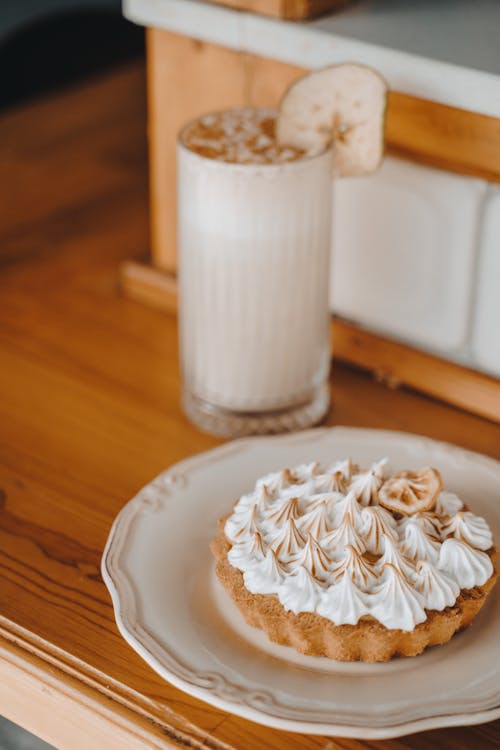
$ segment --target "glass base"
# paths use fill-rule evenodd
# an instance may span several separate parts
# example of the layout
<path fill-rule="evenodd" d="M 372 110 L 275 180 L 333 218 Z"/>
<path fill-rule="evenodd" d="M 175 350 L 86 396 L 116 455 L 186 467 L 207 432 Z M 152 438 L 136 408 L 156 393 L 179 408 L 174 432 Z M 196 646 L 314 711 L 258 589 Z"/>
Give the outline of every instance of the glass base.
<path fill-rule="evenodd" d="M 215 435 L 225 437 L 238 437 L 251 435 L 285 433 L 307 428 L 316 425 L 325 417 L 329 409 L 330 403 L 329 385 L 326 383 L 316 389 L 311 399 L 298 405 L 271 411 L 257 412 L 240 412 L 214 405 L 196 396 L 186 389 L 183 393 L 183 405 L 185 413 L 190 420 L 201 429 Z"/>

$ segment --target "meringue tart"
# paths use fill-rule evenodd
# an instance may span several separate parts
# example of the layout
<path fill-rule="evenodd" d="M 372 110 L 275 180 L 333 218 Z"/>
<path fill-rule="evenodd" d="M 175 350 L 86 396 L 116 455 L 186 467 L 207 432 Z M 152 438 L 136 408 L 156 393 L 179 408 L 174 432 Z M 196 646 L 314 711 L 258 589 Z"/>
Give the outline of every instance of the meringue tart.
<path fill-rule="evenodd" d="M 229 514 L 219 520 L 219 533 L 210 546 L 216 559 L 216 575 L 250 625 L 260 628 L 276 643 L 293 647 L 301 653 L 348 661 L 387 661 L 395 656 L 416 656 L 429 646 L 447 643 L 455 633 L 469 626 L 483 605 L 496 580 L 496 551 L 488 523 L 472 512 L 457 495 L 444 489 L 440 473 L 430 466 L 416 471 L 391 472 L 386 458 L 363 470 L 348 458 L 325 467 L 316 462 L 266 475 L 257 481 L 253 491 L 240 497 Z"/>

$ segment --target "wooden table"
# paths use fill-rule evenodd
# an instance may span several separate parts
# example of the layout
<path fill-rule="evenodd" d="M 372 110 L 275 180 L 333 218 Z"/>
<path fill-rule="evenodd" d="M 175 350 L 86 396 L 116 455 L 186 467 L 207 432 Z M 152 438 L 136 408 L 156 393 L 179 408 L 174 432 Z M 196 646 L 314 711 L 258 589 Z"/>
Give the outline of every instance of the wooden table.
<path fill-rule="evenodd" d="M 121 297 L 116 272 L 121 259 L 144 256 L 148 248 L 144 87 L 142 67 L 136 66 L 62 95 L 33 104 L 0 118 L 0 425 L 0 712 L 62 749 L 73 750 L 111 750 L 129 748 L 221 748 L 312 749 L 492 748 L 500 746 L 500 722 L 478 727 L 435 731 L 392 741 L 367 743 L 290 734 L 268 729 L 230 715 L 187 696 L 159 678 L 122 640 L 115 625 L 110 600 L 99 572 L 100 557 L 111 522 L 121 507 L 140 487 L 169 464 L 220 442 L 189 425 L 180 409 L 175 319 Z M 395 428 L 430 434 L 500 458 L 500 427 L 404 390 L 390 390 L 358 371 L 335 364 L 332 378 L 333 410 L 329 423 Z"/>

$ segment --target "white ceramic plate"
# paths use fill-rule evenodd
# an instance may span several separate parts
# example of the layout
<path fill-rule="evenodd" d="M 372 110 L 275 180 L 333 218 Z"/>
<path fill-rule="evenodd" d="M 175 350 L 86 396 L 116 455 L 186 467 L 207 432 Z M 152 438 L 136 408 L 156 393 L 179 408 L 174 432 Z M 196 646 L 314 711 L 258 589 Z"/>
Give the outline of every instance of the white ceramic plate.
<path fill-rule="evenodd" d="M 289 648 L 270 644 L 264 634 L 246 625 L 239 612 L 215 580 L 209 542 L 215 532 L 217 519 L 230 508 L 234 499 L 251 488 L 258 477 L 270 471 L 317 459 L 328 463 L 347 456 L 364 465 L 386 455 L 395 469 L 433 465 L 441 470 L 446 487 L 464 496 L 475 512 L 485 517 L 500 541 L 500 462 L 418 436 L 395 432 L 337 427 L 279 437 L 243 439 L 184 461 L 159 476 L 126 505 L 113 525 L 103 558 L 102 573 L 113 600 L 118 627 L 126 640 L 161 676 L 184 691 L 218 707 L 263 724 L 293 731 L 370 739 L 394 737 L 430 728 L 479 723 L 500 717 L 500 598 L 497 586 L 472 626 L 443 647 L 436 647 L 415 658 L 393 660 L 386 664 L 341 663 L 319 657 L 305 657 Z"/>

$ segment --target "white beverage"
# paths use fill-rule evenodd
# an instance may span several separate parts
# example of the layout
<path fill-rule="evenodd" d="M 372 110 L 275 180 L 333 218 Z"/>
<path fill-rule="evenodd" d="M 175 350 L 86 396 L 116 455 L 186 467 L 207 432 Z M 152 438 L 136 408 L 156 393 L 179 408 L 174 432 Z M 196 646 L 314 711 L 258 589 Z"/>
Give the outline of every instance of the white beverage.
<path fill-rule="evenodd" d="M 282 431 L 311 425 L 323 417 L 329 405 L 328 377 L 330 357 L 328 291 L 332 192 L 332 151 L 311 157 L 292 149 L 278 149 L 269 133 L 270 113 L 262 110 L 242 110 L 204 117 L 186 127 L 180 135 L 178 151 L 180 336 L 185 410 L 194 421 L 209 431 L 227 435 Z"/>

